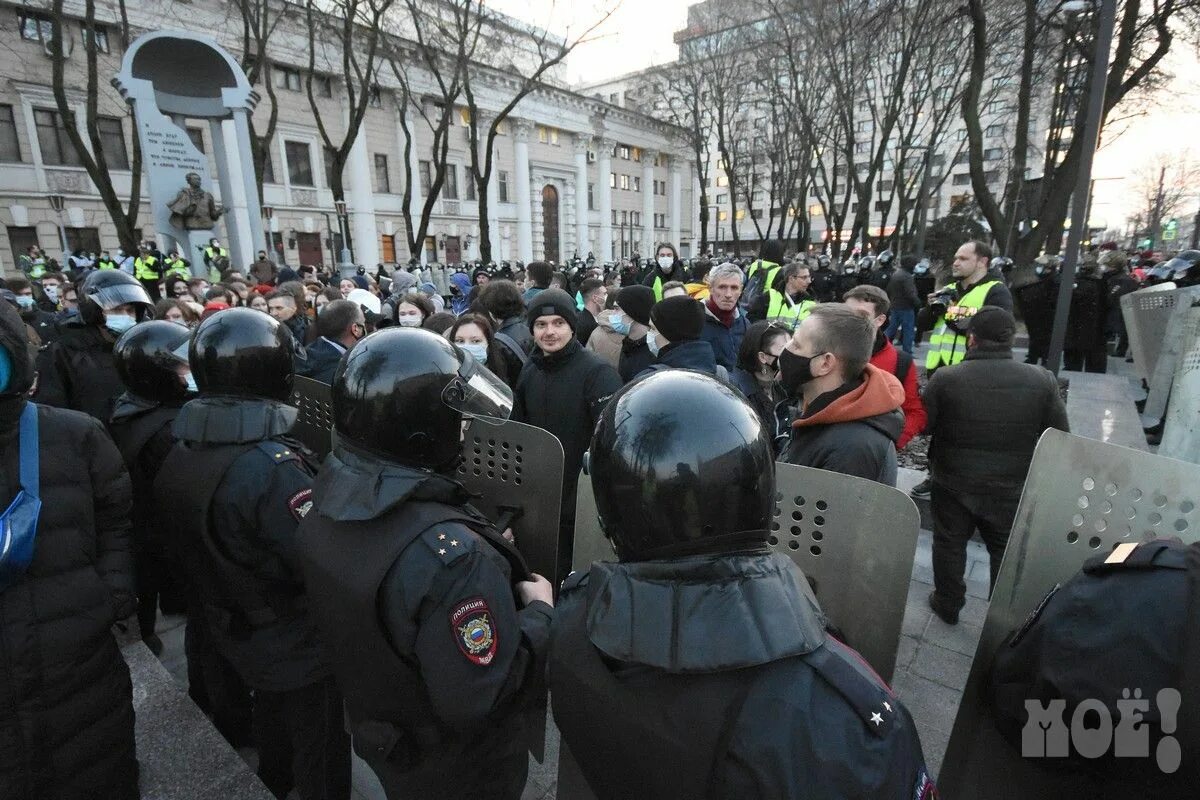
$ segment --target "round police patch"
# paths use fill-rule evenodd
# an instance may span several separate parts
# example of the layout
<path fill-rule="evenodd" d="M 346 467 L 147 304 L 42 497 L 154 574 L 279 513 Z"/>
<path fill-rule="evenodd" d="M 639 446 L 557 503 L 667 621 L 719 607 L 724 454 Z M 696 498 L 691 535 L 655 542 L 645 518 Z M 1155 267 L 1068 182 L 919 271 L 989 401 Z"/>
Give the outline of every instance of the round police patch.
<path fill-rule="evenodd" d="M 450 616 L 451 631 L 462 653 L 473 663 L 484 666 L 490 664 L 495 657 L 497 646 L 497 635 L 492 622 L 490 610 L 482 597 L 475 597 L 457 604 Z"/>

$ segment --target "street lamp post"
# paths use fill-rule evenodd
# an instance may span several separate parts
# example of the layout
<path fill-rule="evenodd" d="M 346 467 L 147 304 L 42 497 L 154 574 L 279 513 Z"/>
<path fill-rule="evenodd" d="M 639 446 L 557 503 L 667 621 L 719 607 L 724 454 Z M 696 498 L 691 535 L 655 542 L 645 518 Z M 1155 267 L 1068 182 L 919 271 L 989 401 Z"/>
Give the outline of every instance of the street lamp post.
<path fill-rule="evenodd" d="M 1056 375 L 1059 370 L 1074 282 L 1075 269 L 1083 236 L 1087 229 L 1087 214 L 1090 194 L 1092 165 L 1104 114 L 1105 90 L 1116 11 L 1116 0 L 1100 0 L 1096 40 L 1094 44 L 1091 81 L 1087 107 L 1088 111 L 1083 132 L 1081 160 L 1072 202 L 1072 216 L 1051 337 L 1046 364 Z"/>
<path fill-rule="evenodd" d="M 271 219 L 273 218 L 274 208 L 270 206 L 264 205 L 261 209 L 262 215 L 264 219 L 264 229 L 265 251 L 269 254 L 273 253 L 272 240 L 270 226 Z"/>
<path fill-rule="evenodd" d="M 327 242 L 330 260 L 329 267 L 333 268 L 337 263 L 332 236 L 332 227 L 328 212 L 321 211 L 326 223 Z"/>
<path fill-rule="evenodd" d="M 927 215 L 929 202 L 928 189 L 930 181 L 932 164 L 932 147 L 927 145 L 922 148 L 925 152 L 922 178 L 918 194 L 917 227 L 915 248 L 915 256 L 918 260 L 923 259 L 926 239 Z"/>
<path fill-rule="evenodd" d="M 63 195 L 56 194 L 48 196 L 48 200 L 52 209 L 56 214 L 58 222 L 57 226 L 59 234 L 61 246 L 63 250 L 61 265 L 65 266 L 70 255 L 69 246 L 62 217 L 62 213 L 65 207 L 65 198 Z"/>

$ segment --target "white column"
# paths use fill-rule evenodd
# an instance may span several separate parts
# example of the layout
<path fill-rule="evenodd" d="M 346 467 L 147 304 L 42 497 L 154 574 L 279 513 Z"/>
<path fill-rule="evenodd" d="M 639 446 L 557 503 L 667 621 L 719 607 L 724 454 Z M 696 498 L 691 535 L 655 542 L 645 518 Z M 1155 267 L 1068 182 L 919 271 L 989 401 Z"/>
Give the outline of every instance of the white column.
<path fill-rule="evenodd" d="M 517 229 L 517 260 L 527 263 L 533 260 L 532 212 L 530 190 L 530 173 L 528 143 L 533 131 L 533 124 L 524 120 L 514 120 L 512 126 L 514 142 L 514 169 L 516 181 Z"/>
<path fill-rule="evenodd" d="M 373 268 L 380 260 L 380 243 L 376 223 L 371 169 L 367 148 L 365 127 L 360 126 L 358 134 L 351 148 L 347 162 L 348 210 L 353 238 L 355 264 Z"/>
<path fill-rule="evenodd" d="M 612 172 L 611 157 L 614 141 L 602 137 L 597 143 L 597 177 L 596 187 L 599 193 L 598 204 L 600 219 L 599 242 L 599 251 L 596 255 L 598 260 L 602 263 L 613 259 L 612 200 L 612 192 L 610 184 L 610 177 Z"/>
<path fill-rule="evenodd" d="M 587 156 L 591 140 L 590 134 L 576 133 L 574 137 L 575 153 L 576 235 L 576 251 L 580 258 L 586 259 L 588 250 L 588 179 Z M 564 253 L 564 262 L 566 257 Z"/>
<path fill-rule="evenodd" d="M 640 255 L 644 258 L 654 258 L 655 254 L 654 227 L 654 202 L 653 183 L 655 179 L 654 170 L 654 161 L 658 155 L 655 151 L 642 150 L 642 185 L 643 205 L 642 212 L 643 244 Z"/>
<path fill-rule="evenodd" d="M 671 241 L 678 249 L 681 245 L 682 230 L 681 226 L 682 204 L 682 158 L 673 154 L 670 158 L 670 165 L 669 226 Z"/>
<path fill-rule="evenodd" d="M 251 251 L 239 266 L 246 268 L 252 261 L 253 252 L 263 246 L 265 239 L 262 216 L 261 205 L 259 201 L 257 177 L 254 168 L 245 168 L 246 164 L 252 163 L 250 156 L 250 132 L 248 115 L 245 109 L 233 109 L 233 122 L 234 134 L 239 147 L 238 151 L 245 153 L 238 166 L 237 174 L 241 175 L 242 187 L 242 194 L 245 200 Z M 285 160 L 281 165 L 285 180 L 287 175 L 287 165 Z M 277 137 L 281 142 L 283 137 Z"/>

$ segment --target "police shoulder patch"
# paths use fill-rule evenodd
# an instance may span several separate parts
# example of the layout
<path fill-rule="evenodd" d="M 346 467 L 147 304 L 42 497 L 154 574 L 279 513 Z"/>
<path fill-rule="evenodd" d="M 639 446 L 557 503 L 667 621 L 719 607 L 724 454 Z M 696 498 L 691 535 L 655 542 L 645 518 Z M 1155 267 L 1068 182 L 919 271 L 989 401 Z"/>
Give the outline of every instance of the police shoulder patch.
<path fill-rule="evenodd" d="M 287 503 L 289 511 L 297 521 L 301 521 L 313 507 L 312 495 L 313 493 L 311 488 L 307 488 L 293 494 L 288 500 Z"/>
<path fill-rule="evenodd" d="M 265 440 L 259 444 L 257 449 L 268 457 L 275 463 L 281 463 L 300 460 L 300 454 L 288 445 L 283 443 L 271 440 Z"/>
<path fill-rule="evenodd" d="M 421 538 L 437 557 L 445 564 L 450 564 L 466 554 L 477 548 L 477 539 L 475 535 L 460 525 L 452 524 L 434 526 L 423 533 Z"/>
<path fill-rule="evenodd" d="M 482 666 L 487 666 L 493 661 L 497 651 L 498 639 L 489 607 L 483 598 L 476 596 L 455 604 L 450 614 L 451 633 L 464 656 L 473 663 Z"/>

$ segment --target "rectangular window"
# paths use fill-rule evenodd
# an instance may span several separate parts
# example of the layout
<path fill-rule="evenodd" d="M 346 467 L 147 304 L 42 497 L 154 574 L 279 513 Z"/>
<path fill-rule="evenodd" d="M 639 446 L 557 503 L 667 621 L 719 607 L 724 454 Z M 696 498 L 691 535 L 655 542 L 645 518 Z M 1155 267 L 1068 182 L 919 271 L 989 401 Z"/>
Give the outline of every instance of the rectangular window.
<path fill-rule="evenodd" d="M 628 217 L 629 211 L 621 211 L 621 225 L 625 225 L 629 223 L 629 219 Z"/>
<path fill-rule="evenodd" d="M 616 188 L 617 182 L 617 178 L 616 173 L 610 173 L 610 188 Z"/>
<path fill-rule="evenodd" d="M 313 174 L 310 157 L 310 149 L 307 142 L 285 141 L 285 155 L 290 183 L 295 186 L 310 187 L 314 186 Z"/>
<path fill-rule="evenodd" d="M 637 192 L 641 192 L 641 178 L 638 176 L 632 176 L 632 187 L 633 191 Z"/>
<path fill-rule="evenodd" d="M 620 175 L 620 188 L 623 190 L 630 190 L 630 176 L 626 175 Z"/>
<path fill-rule="evenodd" d="M 999 148 L 989 148 L 984 150 L 983 157 L 984 161 L 999 160 L 1003 158 L 1003 149 Z"/>
<path fill-rule="evenodd" d="M 619 149 L 620 154 L 620 158 L 624 160 L 630 160 L 630 148 L 625 145 L 621 145 Z"/>
<path fill-rule="evenodd" d="M 431 190 L 432 176 L 432 166 L 430 161 L 422 159 L 419 163 L 420 185 L 420 190 L 423 197 L 428 197 Z"/>
<path fill-rule="evenodd" d="M 968 153 L 964 152 L 960 152 L 955 156 L 953 161 L 953 165 L 963 165 L 968 163 L 969 157 Z"/>
<path fill-rule="evenodd" d="M 641 226 L 641 221 L 640 212 L 632 211 L 630 213 L 630 222 L 631 226 Z"/>
<path fill-rule="evenodd" d="M 763 215 L 763 210 L 760 208 L 756 208 L 752 210 L 752 215 L 753 219 L 761 219 Z"/>
<path fill-rule="evenodd" d="M 271 143 L 263 137 L 259 137 L 258 141 L 260 151 L 264 154 L 262 183 L 277 183 L 273 167 L 272 152 Z"/>
<path fill-rule="evenodd" d="M 58 112 L 54 110 L 42 109 L 34 109 L 35 126 L 43 163 L 52 166 L 79 166 L 81 162 L 67 135 Z"/>
<path fill-rule="evenodd" d="M 618 225 L 618 219 L 617 214 L 619 213 L 615 210 L 611 210 L 612 221 L 612 225 Z"/>
<path fill-rule="evenodd" d="M 449 164 L 446 167 L 445 179 L 442 191 L 444 199 L 455 200 L 459 199 L 458 198 L 457 165 Z"/>
<path fill-rule="evenodd" d="M 477 199 L 476 190 L 476 184 L 473 175 L 468 166 L 464 165 L 463 171 L 464 185 L 464 196 L 467 201 L 474 201 Z"/>
<path fill-rule="evenodd" d="M 867 119 L 858 121 L 855 125 L 855 132 L 862 133 L 869 132 L 872 127 L 872 120 Z"/>
<path fill-rule="evenodd" d="M 640 148 L 635 147 L 631 149 L 632 156 L 632 160 L 636 162 L 641 162 L 642 158 L 642 152 Z"/>
<path fill-rule="evenodd" d="M 867 154 L 870 150 L 870 142 L 856 142 L 854 146 L 854 154 Z"/>
<path fill-rule="evenodd" d="M 884 193 L 891 192 L 893 185 L 893 180 L 881 180 L 879 184 L 879 192 Z"/>
<path fill-rule="evenodd" d="M 499 202 L 509 202 L 509 173 L 506 171 L 498 171 L 498 196 Z"/>
<path fill-rule="evenodd" d="M 988 126 L 985 131 L 985 136 L 988 138 L 997 138 L 1003 136 L 1004 132 L 1004 126 L 999 124 Z"/>
<path fill-rule="evenodd" d="M 746 213 L 746 209 L 738 209 L 735 216 L 738 221 L 744 220 Z"/>
<path fill-rule="evenodd" d="M 320 97 L 333 98 L 333 80 L 331 76 L 323 75 L 314 76 L 314 82 L 316 86 L 316 92 Z"/>
<path fill-rule="evenodd" d="M 301 92 L 301 80 L 300 71 L 276 64 L 272 66 L 273 79 L 275 88 L 296 92 Z"/>
<path fill-rule="evenodd" d="M 323 155 L 325 170 L 326 187 L 332 187 L 334 182 L 335 157 L 336 151 L 326 145 L 323 149 Z"/>
<path fill-rule="evenodd" d="M 761 202 L 763 199 L 763 190 L 756 190 L 752 192 L 752 202 Z"/>
<path fill-rule="evenodd" d="M 959 142 L 965 141 L 967 138 L 967 132 L 964 128 L 956 132 L 956 140 Z"/>
<path fill-rule="evenodd" d="M 875 202 L 874 207 L 875 212 L 882 212 L 886 210 L 889 205 L 887 201 L 880 200 Z"/>
<path fill-rule="evenodd" d="M 186 129 L 188 137 L 192 143 L 201 153 L 205 153 L 205 148 L 203 138 L 203 129 L 198 127 L 188 126 Z"/>
<path fill-rule="evenodd" d="M 374 191 L 378 193 L 390 193 L 390 179 L 388 167 L 388 159 L 386 154 L 377 153 L 373 155 L 374 161 Z"/>
<path fill-rule="evenodd" d="M 1000 172 L 997 170 L 990 170 L 984 172 L 984 178 L 987 183 L 998 183 L 1000 180 Z"/>
<path fill-rule="evenodd" d="M 728 221 L 728 211 L 720 210 L 718 214 L 718 221 Z"/>
<path fill-rule="evenodd" d="M 18 23 L 22 39 L 40 42 L 44 44 L 53 40 L 53 26 L 50 18 L 39 13 L 22 11 L 18 13 Z"/>
<path fill-rule="evenodd" d="M 954 186 L 965 186 L 970 185 L 970 175 L 966 173 L 952 175 L 954 176 L 952 181 Z"/>
<path fill-rule="evenodd" d="M 0 162 L 18 162 L 22 160 L 15 122 L 13 105 L 1 104 L 0 109 Z"/>
<path fill-rule="evenodd" d="M 718 175 L 716 181 L 716 186 L 721 187 L 727 187 L 729 184 L 728 176 L 724 175 Z"/>
<path fill-rule="evenodd" d="M 108 167 L 116 169 L 129 169 L 129 164 L 121 118 L 113 117 L 97 117 L 97 125 L 102 148 Z"/>
<path fill-rule="evenodd" d="M 457 110 L 461 127 L 470 127 L 470 110 L 466 107 L 461 107 Z"/>
<path fill-rule="evenodd" d="M 85 24 L 81 29 L 81 40 L 85 49 L 90 49 L 93 40 L 98 53 L 109 53 L 109 48 L 108 31 L 106 27 L 98 24 L 93 26 L 93 34 L 90 34 Z"/>
<path fill-rule="evenodd" d="M 594 195 L 594 184 L 590 183 L 588 185 L 588 211 L 595 210 Z"/>
<path fill-rule="evenodd" d="M 716 203 L 719 205 L 725 205 L 728 201 L 728 196 L 725 194 L 716 194 Z"/>

